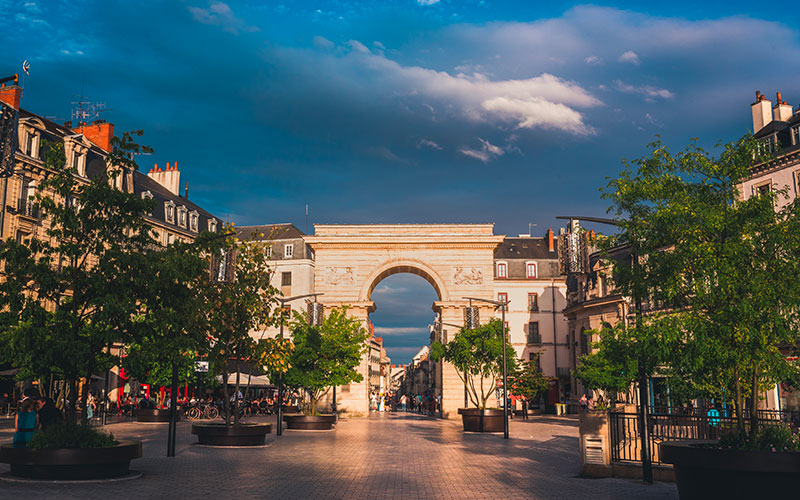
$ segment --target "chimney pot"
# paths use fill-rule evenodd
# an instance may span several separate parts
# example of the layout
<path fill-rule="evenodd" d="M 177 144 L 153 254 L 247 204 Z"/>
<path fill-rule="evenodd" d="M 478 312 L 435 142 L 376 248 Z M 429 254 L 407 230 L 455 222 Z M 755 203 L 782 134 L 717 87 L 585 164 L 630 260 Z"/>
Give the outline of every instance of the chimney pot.
<path fill-rule="evenodd" d="M 548 248 L 549 252 L 554 252 L 554 245 L 553 232 L 552 228 L 548 228 L 546 235 L 547 240 L 548 244 Z"/>

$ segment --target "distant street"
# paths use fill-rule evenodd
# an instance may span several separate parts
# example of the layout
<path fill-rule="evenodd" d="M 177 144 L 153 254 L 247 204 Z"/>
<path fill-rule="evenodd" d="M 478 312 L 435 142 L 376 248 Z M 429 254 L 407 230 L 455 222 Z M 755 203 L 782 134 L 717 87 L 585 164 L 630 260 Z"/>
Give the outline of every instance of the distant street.
<path fill-rule="evenodd" d="M 383 414 L 364 419 L 341 420 L 334 431 L 287 431 L 277 441 L 274 433 L 268 437 L 269 446 L 252 449 L 219 449 L 197 446 L 188 422 L 180 422 L 177 458 L 165 458 L 167 425 L 126 423 L 112 425 L 108 428 L 119 438 L 141 438 L 144 442 L 144 456 L 131 466 L 143 474 L 140 479 L 112 483 L 23 485 L 0 481 L 0 498 L 75 499 L 167 498 L 390 499 L 676 499 L 678 494 L 674 484 L 659 483 L 649 487 L 632 480 L 578 478 L 578 436 L 577 419 L 544 417 L 526 422 L 515 420 L 511 423 L 511 439 L 505 443 L 501 435 L 463 434 L 458 422 L 437 420 L 410 414 Z M 0 442 L 9 442 L 12 433 L 7 429 L 0 429 Z M 9 467 L 2 464 L 0 474 L 5 474 Z"/>

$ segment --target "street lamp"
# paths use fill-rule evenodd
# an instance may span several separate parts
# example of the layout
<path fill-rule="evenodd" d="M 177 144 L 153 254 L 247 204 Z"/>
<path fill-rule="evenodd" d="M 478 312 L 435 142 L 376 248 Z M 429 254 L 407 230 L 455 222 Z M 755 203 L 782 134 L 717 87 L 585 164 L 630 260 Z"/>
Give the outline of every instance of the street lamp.
<path fill-rule="evenodd" d="M 283 371 L 278 371 L 278 391 L 277 414 L 277 423 L 276 436 L 282 436 L 282 416 L 283 394 Z M 279 338 L 283 339 L 284 316 L 284 310 L 285 304 L 292 301 L 310 297 L 316 298 L 324 293 L 313 293 L 285 298 L 278 297 L 276 299 L 281 305 Z M 322 305 L 315 301 L 309 303 L 308 311 L 309 315 L 308 321 L 310 325 L 317 325 L 321 322 L 322 316 Z"/>
<path fill-rule="evenodd" d="M 644 364 L 639 360 L 639 368 L 638 379 L 640 404 L 639 409 L 641 451 L 643 482 L 647 484 L 653 484 L 653 477 L 651 455 L 649 444 L 649 425 L 648 420 L 649 384 L 648 377 L 644 370 Z M 636 330 L 641 332 L 642 310 L 642 297 L 638 286 L 633 287 L 635 311 Z M 581 217 L 557 216 L 556 219 L 563 219 L 572 221 L 579 220 L 611 225 L 619 227 L 620 223 L 612 219 L 593 217 Z M 639 263 L 638 256 L 633 250 L 631 254 L 632 266 L 637 285 L 639 281 Z"/>
<path fill-rule="evenodd" d="M 471 301 L 483 302 L 491 304 L 501 308 L 501 312 L 503 352 L 503 389 L 504 433 L 504 439 L 509 439 L 508 401 L 507 392 L 508 391 L 507 374 L 506 349 L 506 337 L 505 314 L 507 306 L 510 302 L 508 300 L 502 301 L 497 301 L 488 299 L 468 297 L 464 297 L 461 299 L 469 300 L 470 304 L 465 312 L 465 318 L 467 321 L 468 328 L 474 328 L 478 325 L 472 326 L 473 323 L 477 323 L 478 318 L 478 314 L 477 308 L 472 308 Z"/>

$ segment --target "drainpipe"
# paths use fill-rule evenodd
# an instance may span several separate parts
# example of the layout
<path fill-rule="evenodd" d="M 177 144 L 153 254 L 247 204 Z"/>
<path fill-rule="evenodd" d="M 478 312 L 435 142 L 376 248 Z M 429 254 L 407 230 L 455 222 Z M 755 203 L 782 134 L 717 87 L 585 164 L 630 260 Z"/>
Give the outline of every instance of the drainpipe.
<path fill-rule="evenodd" d="M 560 379 L 558 376 L 558 357 L 557 353 L 558 343 L 557 335 L 556 314 L 556 286 L 555 281 L 551 281 L 552 303 L 552 309 L 553 331 L 554 361 L 554 365 L 555 375 L 558 382 L 559 392 L 559 400 L 560 398 Z"/>
<path fill-rule="evenodd" d="M 4 230 L 4 224 L 6 208 L 7 200 L 7 195 L 8 183 L 9 177 L 5 177 L 3 180 L 3 195 L 2 206 L 0 206 L 0 240 L 3 240 Z"/>

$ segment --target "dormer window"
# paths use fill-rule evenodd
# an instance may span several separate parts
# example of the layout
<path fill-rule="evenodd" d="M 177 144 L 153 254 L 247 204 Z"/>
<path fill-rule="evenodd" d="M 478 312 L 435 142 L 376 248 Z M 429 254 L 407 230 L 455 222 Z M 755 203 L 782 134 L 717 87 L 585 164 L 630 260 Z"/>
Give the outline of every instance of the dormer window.
<path fill-rule="evenodd" d="M 178 225 L 184 228 L 188 227 L 187 226 L 187 210 L 185 207 L 181 206 L 182 207 L 178 207 Z"/>
<path fill-rule="evenodd" d="M 189 224 L 191 231 L 198 232 L 199 224 L 199 213 L 195 211 L 191 211 L 189 215 Z"/>
<path fill-rule="evenodd" d="M 526 278 L 530 279 L 534 279 L 538 277 L 537 268 L 537 264 L 534 262 L 527 262 L 526 265 Z"/>
<path fill-rule="evenodd" d="M 795 145 L 800 145 L 800 125 L 791 128 L 791 136 L 792 144 Z"/>
<path fill-rule="evenodd" d="M 176 210 L 175 204 L 171 201 L 165 201 L 165 219 L 167 223 L 175 224 Z"/>
<path fill-rule="evenodd" d="M 507 263 L 503 262 L 498 262 L 496 265 L 496 274 L 497 278 L 502 279 L 508 278 L 508 268 Z"/>
<path fill-rule="evenodd" d="M 153 199 L 153 195 L 151 191 L 148 190 L 141 193 L 142 200 L 143 199 Z"/>
<path fill-rule="evenodd" d="M 79 176 L 84 177 L 86 176 L 86 155 L 78 152 L 74 151 L 72 155 L 72 167 Z"/>
<path fill-rule="evenodd" d="M 212 218 L 211 218 L 209 219 L 208 220 L 208 230 L 211 232 L 216 232 L 217 230 L 217 223 L 216 219 Z"/>
<path fill-rule="evenodd" d="M 286 244 L 284 247 L 284 258 L 292 258 L 293 256 L 293 244 Z"/>
<path fill-rule="evenodd" d="M 25 152 L 29 157 L 38 158 L 39 154 L 39 135 L 33 131 L 28 131 L 26 135 Z"/>
<path fill-rule="evenodd" d="M 273 248 L 271 244 L 267 247 L 266 253 L 267 251 L 267 258 L 271 258 L 273 254 Z"/>

